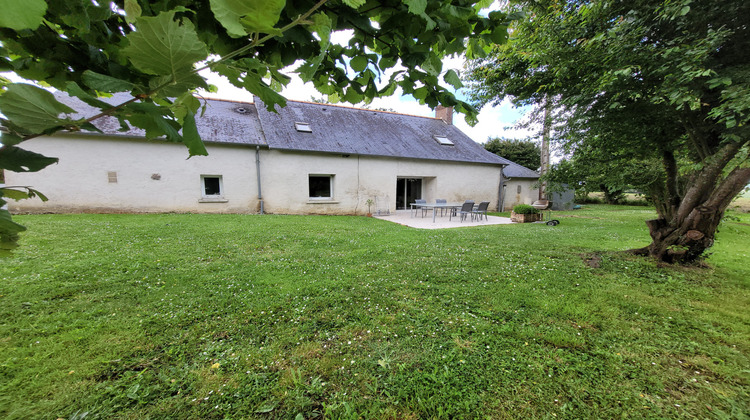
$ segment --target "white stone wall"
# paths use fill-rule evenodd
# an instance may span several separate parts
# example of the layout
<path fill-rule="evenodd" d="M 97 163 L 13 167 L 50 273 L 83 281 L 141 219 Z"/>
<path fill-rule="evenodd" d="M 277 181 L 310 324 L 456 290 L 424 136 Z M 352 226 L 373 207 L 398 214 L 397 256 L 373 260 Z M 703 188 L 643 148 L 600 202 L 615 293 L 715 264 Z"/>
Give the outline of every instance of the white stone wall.
<path fill-rule="evenodd" d="M 366 199 L 388 200 L 388 209 L 392 212 L 396 210 L 396 185 L 398 177 L 422 178 L 422 198 L 432 203 L 437 198 L 444 198 L 451 202 L 461 202 L 468 199 L 491 202 L 490 209 L 496 208 L 499 192 L 500 166 L 407 159 L 396 159 L 351 155 L 315 154 L 272 150 L 262 157 L 262 181 L 265 210 L 272 213 L 289 214 L 363 214 L 367 212 Z M 313 200 L 309 199 L 308 178 L 310 174 L 333 175 L 333 200 Z"/>
<path fill-rule="evenodd" d="M 6 172 L 6 184 L 11 185 L 27 185 L 39 190 L 49 198 L 48 203 L 35 199 L 9 202 L 11 211 L 22 212 L 210 212 L 253 213 L 258 211 L 255 163 L 255 148 L 244 146 L 206 145 L 210 156 L 195 156 L 187 160 L 188 150 L 184 145 L 164 142 L 150 142 L 143 140 L 63 136 L 57 137 L 40 137 L 23 143 L 24 148 L 49 156 L 59 158 L 59 162 L 35 173 Z M 201 174 L 206 175 L 222 175 L 225 202 L 202 202 Z M 116 173 L 116 182 L 110 182 L 110 172 Z"/>
<path fill-rule="evenodd" d="M 517 178 L 506 179 L 505 188 L 504 211 L 510 211 L 515 205 L 522 204 L 529 204 L 529 205 L 538 200 L 539 194 L 538 188 L 535 188 L 537 181 L 537 179 Z"/>
<path fill-rule="evenodd" d="M 36 173 L 6 173 L 6 185 L 32 185 L 50 198 L 46 204 L 37 199 L 9 203 L 11 211 L 20 212 L 197 212 L 256 213 L 260 211 L 256 182 L 255 147 L 208 144 L 209 156 L 197 156 L 187 159 L 188 153 L 184 145 L 131 139 L 64 136 L 53 138 L 37 138 L 24 143 L 25 149 L 60 158 L 60 162 Z M 499 193 L 500 167 L 492 165 L 315 153 L 306 153 L 260 149 L 261 181 L 265 212 L 280 214 L 366 214 L 368 198 L 379 201 L 382 210 L 395 211 L 397 177 L 422 178 L 422 197 L 432 203 L 437 198 L 444 198 L 451 202 L 461 202 L 467 199 L 491 202 L 490 210 L 496 209 Z M 333 175 L 333 197 L 329 200 L 314 200 L 309 198 L 309 178 L 310 174 Z M 201 175 L 222 176 L 223 200 L 206 202 L 202 195 Z M 116 182 L 110 182 L 110 173 L 116 173 Z"/>

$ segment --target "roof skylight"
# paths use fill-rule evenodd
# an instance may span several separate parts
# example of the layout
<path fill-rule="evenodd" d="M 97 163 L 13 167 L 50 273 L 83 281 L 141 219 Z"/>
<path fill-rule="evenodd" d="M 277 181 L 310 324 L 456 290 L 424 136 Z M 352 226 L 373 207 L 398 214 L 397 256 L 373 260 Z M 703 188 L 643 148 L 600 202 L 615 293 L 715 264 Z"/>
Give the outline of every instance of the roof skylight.
<path fill-rule="evenodd" d="M 441 145 L 448 146 L 452 146 L 455 144 L 445 136 L 433 135 L 434 139 Z"/>
<path fill-rule="evenodd" d="M 312 130 L 310 124 L 305 122 L 295 122 L 295 127 L 297 131 L 302 132 L 312 132 Z"/>

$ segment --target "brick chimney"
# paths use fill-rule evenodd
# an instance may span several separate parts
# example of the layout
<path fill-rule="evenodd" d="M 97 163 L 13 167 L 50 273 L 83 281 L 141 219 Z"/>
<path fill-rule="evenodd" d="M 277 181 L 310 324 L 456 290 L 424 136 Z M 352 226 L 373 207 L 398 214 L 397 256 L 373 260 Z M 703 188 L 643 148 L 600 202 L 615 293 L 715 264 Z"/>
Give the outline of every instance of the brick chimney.
<path fill-rule="evenodd" d="M 442 105 L 438 105 L 435 110 L 435 117 L 443 120 L 447 125 L 452 125 L 453 115 L 453 107 L 443 107 Z"/>

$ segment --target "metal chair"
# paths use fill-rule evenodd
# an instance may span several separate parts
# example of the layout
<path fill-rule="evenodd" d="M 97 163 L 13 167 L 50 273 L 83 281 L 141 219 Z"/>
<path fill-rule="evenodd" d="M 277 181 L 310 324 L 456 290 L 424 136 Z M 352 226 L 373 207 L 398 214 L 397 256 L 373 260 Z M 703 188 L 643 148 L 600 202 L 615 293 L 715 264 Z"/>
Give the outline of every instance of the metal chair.
<path fill-rule="evenodd" d="M 437 199 L 435 200 L 436 204 L 447 204 L 447 199 Z M 448 210 L 444 207 L 441 207 L 440 209 L 441 217 L 443 216 L 444 212 L 444 211 Z"/>
<path fill-rule="evenodd" d="M 476 216 L 480 221 L 482 219 L 482 215 L 484 215 L 485 220 L 488 220 L 487 213 L 489 202 L 485 201 L 484 201 L 479 204 L 477 209 L 472 211 L 472 216 L 476 215 Z"/>
<path fill-rule="evenodd" d="M 417 211 L 422 210 L 422 217 L 424 217 L 426 213 L 426 209 L 423 207 L 417 206 L 415 210 L 415 217 Z M 427 204 L 426 200 L 422 199 L 415 199 L 415 204 L 419 205 L 422 204 Z"/>
<path fill-rule="evenodd" d="M 463 222 L 463 221 L 466 217 L 466 215 L 470 215 L 472 219 L 474 218 L 473 213 L 474 201 L 469 201 L 467 200 L 462 206 L 460 210 L 457 212 L 460 217 L 460 221 Z"/>

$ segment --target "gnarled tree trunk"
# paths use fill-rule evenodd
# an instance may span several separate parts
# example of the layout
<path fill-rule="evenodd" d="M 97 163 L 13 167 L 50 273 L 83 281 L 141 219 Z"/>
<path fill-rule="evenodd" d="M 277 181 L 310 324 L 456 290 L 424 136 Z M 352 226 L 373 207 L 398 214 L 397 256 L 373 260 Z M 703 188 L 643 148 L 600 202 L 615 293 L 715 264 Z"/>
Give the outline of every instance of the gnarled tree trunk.
<path fill-rule="evenodd" d="M 703 173 L 700 178 L 708 178 L 703 180 L 699 179 L 682 199 L 678 207 L 671 218 L 662 217 L 646 222 L 653 242 L 647 247 L 634 252 L 643 255 L 649 255 L 663 261 L 671 263 L 690 263 L 701 257 L 707 249 L 713 245 L 716 231 L 725 211 L 733 199 L 750 181 L 750 168 L 742 168 L 738 167 L 717 184 L 703 181 L 710 181 L 711 175 Z M 710 167 L 707 172 L 712 172 Z"/>

